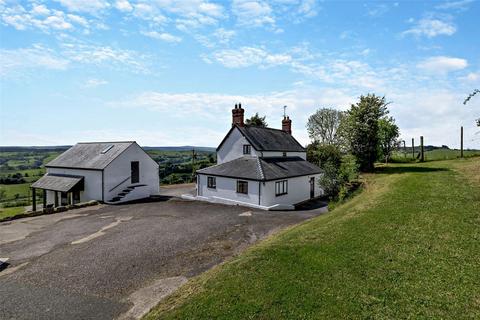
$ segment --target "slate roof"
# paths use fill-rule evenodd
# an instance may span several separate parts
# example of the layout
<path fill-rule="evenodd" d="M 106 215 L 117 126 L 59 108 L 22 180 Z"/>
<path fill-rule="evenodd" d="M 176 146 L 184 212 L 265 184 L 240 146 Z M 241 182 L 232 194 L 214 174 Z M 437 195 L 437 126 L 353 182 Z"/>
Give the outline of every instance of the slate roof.
<path fill-rule="evenodd" d="M 46 174 L 34 183 L 32 185 L 33 188 L 36 188 L 57 191 L 64 192 L 68 192 L 74 188 L 78 184 L 83 182 L 84 177 L 80 176 L 67 175 L 53 174 Z"/>
<path fill-rule="evenodd" d="M 131 145 L 135 143 L 133 140 L 128 142 L 102 142 L 78 143 L 63 153 L 53 160 L 46 164 L 46 167 L 59 167 L 68 168 L 87 169 L 102 170 L 112 161 L 127 149 Z M 112 146 L 107 152 L 106 150 L 111 146 Z"/>
<path fill-rule="evenodd" d="M 267 157 L 261 158 L 257 157 L 245 156 L 221 164 L 198 170 L 197 173 L 207 175 L 217 176 L 260 181 L 267 181 L 321 173 L 322 171 L 319 167 L 299 157 Z"/>
<path fill-rule="evenodd" d="M 254 126 L 243 126 L 243 127 L 235 125 L 229 132 L 217 149 L 218 150 L 233 130 L 236 127 L 257 151 L 269 151 L 292 152 L 304 152 L 306 151 L 298 141 L 290 134 L 281 130 L 277 129 Z"/>

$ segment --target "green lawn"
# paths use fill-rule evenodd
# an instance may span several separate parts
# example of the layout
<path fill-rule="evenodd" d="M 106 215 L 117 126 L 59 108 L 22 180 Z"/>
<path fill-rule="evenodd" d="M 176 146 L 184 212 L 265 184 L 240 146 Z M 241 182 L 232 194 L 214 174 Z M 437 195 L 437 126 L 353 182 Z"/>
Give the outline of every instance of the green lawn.
<path fill-rule="evenodd" d="M 0 207 L 0 220 L 4 218 L 11 217 L 25 212 L 23 205 L 22 207 L 16 207 L 4 208 Z"/>
<path fill-rule="evenodd" d="M 20 184 L 11 184 L 7 185 L 3 184 L 0 184 L 0 190 L 5 190 L 6 194 L 6 200 L 10 200 L 14 199 L 15 195 L 18 194 L 20 195 L 20 198 L 25 198 L 29 196 L 30 194 L 30 187 L 31 183 L 24 183 Z"/>
<path fill-rule="evenodd" d="M 146 319 L 344 319 L 377 318 L 381 319 L 420 318 L 480 319 L 480 158 L 412 164 L 398 164 L 379 169 L 378 173 L 365 176 L 366 186 L 362 193 L 329 213 L 282 232 L 255 246 L 228 262 L 190 281 L 153 310 Z"/>

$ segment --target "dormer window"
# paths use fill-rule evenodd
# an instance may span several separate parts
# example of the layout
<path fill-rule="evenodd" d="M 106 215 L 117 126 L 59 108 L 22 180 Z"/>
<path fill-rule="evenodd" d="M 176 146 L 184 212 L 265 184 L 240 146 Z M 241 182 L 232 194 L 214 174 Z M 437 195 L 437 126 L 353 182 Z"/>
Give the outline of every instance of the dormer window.
<path fill-rule="evenodd" d="M 243 154 L 246 155 L 250 155 L 251 153 L 251 145 L 243 145 Z"/>

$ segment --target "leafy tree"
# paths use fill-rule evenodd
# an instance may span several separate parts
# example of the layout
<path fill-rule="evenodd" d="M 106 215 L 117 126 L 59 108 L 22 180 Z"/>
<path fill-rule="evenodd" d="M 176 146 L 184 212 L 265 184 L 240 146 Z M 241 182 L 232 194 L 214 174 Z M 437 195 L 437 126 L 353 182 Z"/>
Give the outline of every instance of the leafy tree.
<path fill-rule="evenodd" d="M 263 127 L 267 127 L 268 125 L 265 119 L 266 119 L 266 116 L 260 117 L 258 113 L 257 111 L 257 113 L 248 119 L 246 119 L 246 124 L 249 125 Z"/>
<path fill-rule="evenodd" d="M 373 94 L 369 94 L 366 96 L 361 95 L 359 103 L 351 105 L 351 109 L 346 112 L 345 118 L 342 121 L 339 131 L 346 141 L 351 152 L 357 159 L 361 171 L 373 171 L 376 159 L 377 161 L 379 140 L 379 120 L 388 115 L 387 104 L 385 97 L 380 97 Z"/>
<path fill-rule="evenodd" d="M 397 140 L 399 136 L 399 127 L 395 124 L 395 120 L 391 117 L 387 117 L 379 120 L 378 123 L 378 131 L 379 145 L 381 154 L 387 164 L 392 152 L 397 144 Z"/>
<path fill-rule="evenodd" d="M 468 96 L 464 101 L 463 104 L 466 105 L 468 101 L 469 102 L 471 98 L 475 96 L 475 95 L 480 93 L 480 90 L 478 89 L 474 89 L 474 91 L 470 94 Z M 480 118 L 479 118 L 475 121 L 477 122 L 477 126 L 479 126 L 480 128 Z"/>
<path fill-rule="evenodd" d="M 341 120 L 343 116 L 343 112 L 330 108 L 321 108 L 309 117 L 307 124 L 307 129 L 309 136 L 313 141 L 317 141 L 321 143 L 328 144 L 338 144 L 339 140 L 339 136 L 337 133 Z"/>

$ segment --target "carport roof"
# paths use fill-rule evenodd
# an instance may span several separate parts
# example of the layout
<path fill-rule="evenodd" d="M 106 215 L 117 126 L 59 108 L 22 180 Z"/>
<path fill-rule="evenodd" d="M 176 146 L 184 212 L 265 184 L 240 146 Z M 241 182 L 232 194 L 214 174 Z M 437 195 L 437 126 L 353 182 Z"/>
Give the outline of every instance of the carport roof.
<path fill-rule="evenodd" d="M 299 157 L 267 157 L 261 158 L 257 157 L 245 156 L 228 162 L 202 169 L 197 171 L 197 173 L 207 175 L 228 177 L 232 178 L 262 181 L 276 180 L 281 179 L 309 175 L 321 173 L 321 169 L 315 165 Z"/>
<path fill-rule="evenodd" d="M 64 192 L 68 192 L 78 185 L 83 182 L 84 177 L 82 176 L 65 175 L 51 174 L 46 174 L 34 183 L 32 184 L 32 188 L 35 188 L 49 190 Z"/>

